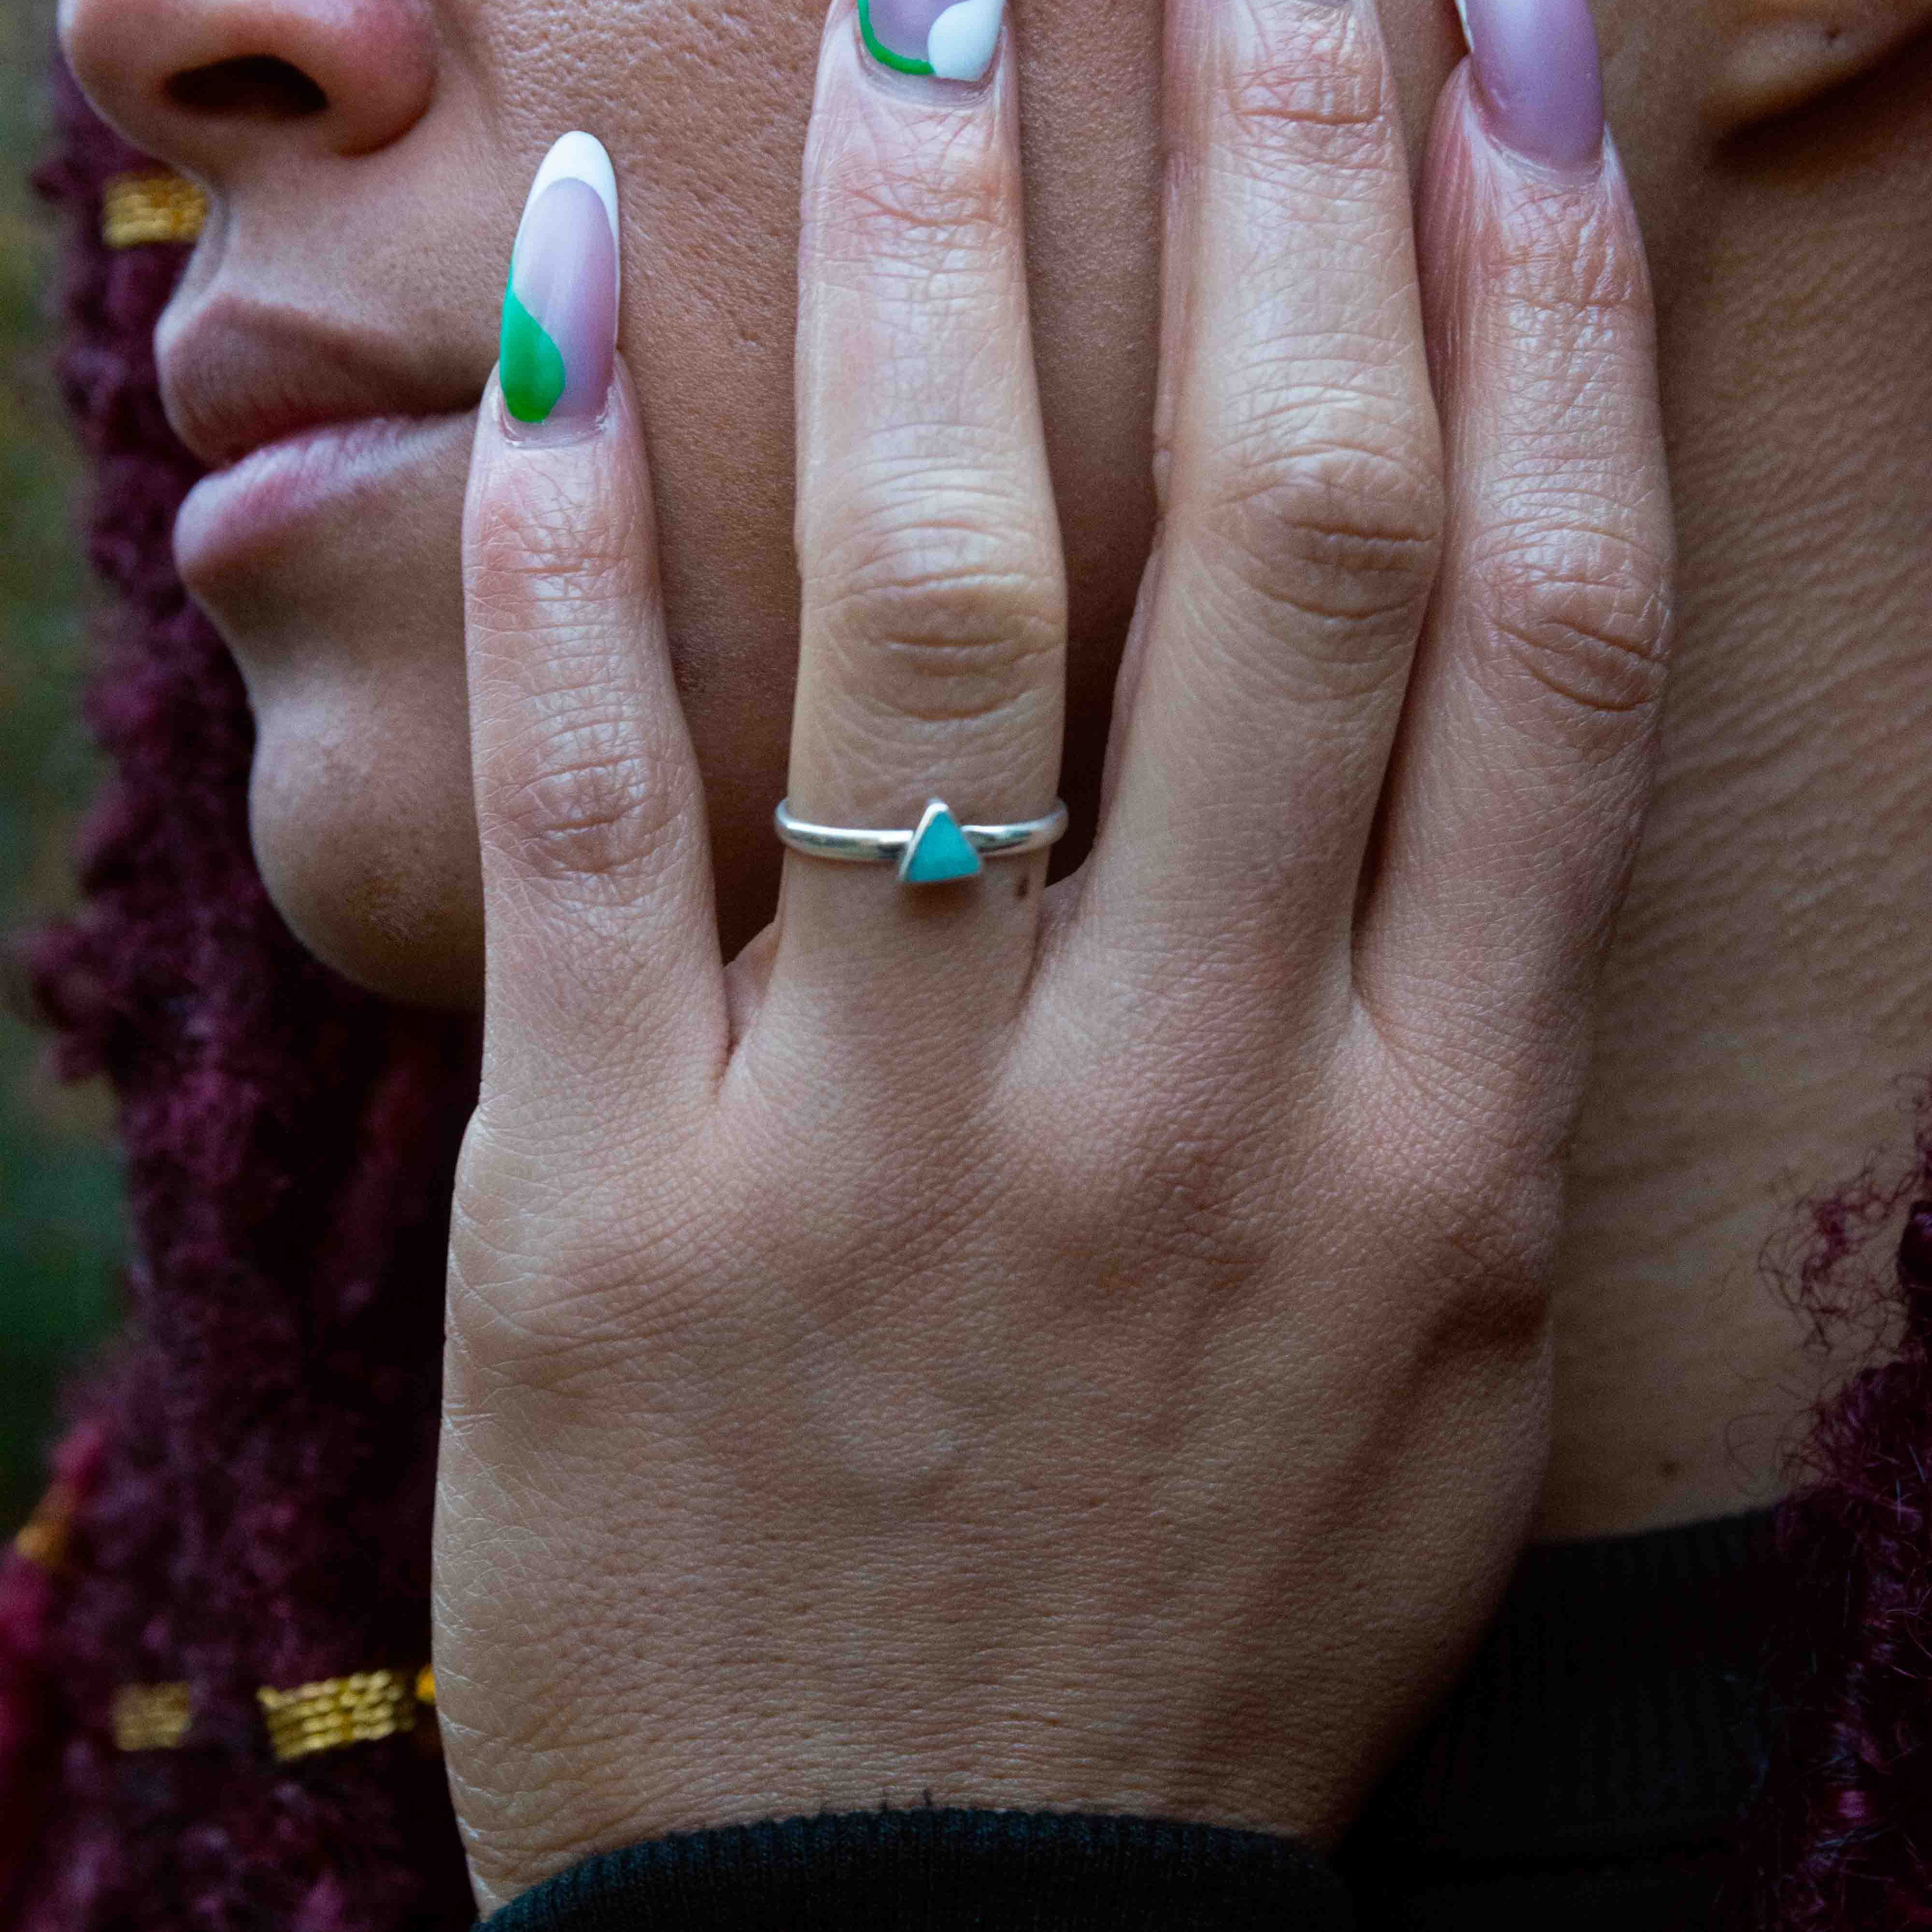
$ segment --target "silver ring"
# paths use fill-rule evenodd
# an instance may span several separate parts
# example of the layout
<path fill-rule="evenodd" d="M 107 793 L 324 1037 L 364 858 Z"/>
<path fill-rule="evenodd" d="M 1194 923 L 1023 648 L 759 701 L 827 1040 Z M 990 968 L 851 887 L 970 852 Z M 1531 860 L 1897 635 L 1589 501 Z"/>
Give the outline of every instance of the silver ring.
<path fill-rule="evenodd" d="M 1051 847 L 1068 828 L 1068 809 L 1061 800 L 1043 818 L 1005 824 L 960 825 L 942 800 L 930 800 L 917 825 L 909 829 L 878 830 L 824 826 L 800 820 L 790 812 L 788 800 L 779 802 L 774 815 L 778 837 L 786 846 L 808 856 L 848 863 L 896 864 L 901 884 L 934 884 L 976 876 L 985 858 L 1014 856 Z"/>

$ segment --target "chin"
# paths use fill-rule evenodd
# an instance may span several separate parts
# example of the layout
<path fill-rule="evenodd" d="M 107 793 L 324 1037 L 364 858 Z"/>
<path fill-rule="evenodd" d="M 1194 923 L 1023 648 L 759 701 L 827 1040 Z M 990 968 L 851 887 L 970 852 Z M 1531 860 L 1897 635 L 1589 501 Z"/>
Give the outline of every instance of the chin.
<path fill-rule="evenodd" d="M 466 740 L 456 759 L 418 733 L 405 736 L 341 701 L 260 706 L 250 795 L 250 832 L 259 868 L 272 902 L 300 944 L 322 962 L 372 993 L 407 1005 L 448 1010 L 479 1011 L 483 996 L 483 943 L 480 872 L 468 780 Z"/>

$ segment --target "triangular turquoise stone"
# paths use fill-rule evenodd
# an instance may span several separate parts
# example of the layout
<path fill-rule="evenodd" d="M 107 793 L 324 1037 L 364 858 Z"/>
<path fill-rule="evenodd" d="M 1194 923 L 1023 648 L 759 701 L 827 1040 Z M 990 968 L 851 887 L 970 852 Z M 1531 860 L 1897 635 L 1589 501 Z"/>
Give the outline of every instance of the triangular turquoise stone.
<path fill-rule="evenodd" d="M 911 884 L 944 882 L 976 876 L 983 868 L 981 857 L 965 837 L 949 810 L 942 805 L 929 808 L 902 862 L 899 876 L 902 883 Z"/>

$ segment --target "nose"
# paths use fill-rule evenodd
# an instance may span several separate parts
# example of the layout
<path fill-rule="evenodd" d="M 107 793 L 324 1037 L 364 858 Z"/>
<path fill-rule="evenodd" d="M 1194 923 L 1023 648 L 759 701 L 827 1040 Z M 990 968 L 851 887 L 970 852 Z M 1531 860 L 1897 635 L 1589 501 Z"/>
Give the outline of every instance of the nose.
<path fill-rule="evenodd" d="M 371 153 L 400 139 L 425 111 L 435 82 L 435 44 L 423 0 L 62 0 L 61 41 L 70 66 L 98 111 L 142 149 L 222 187 L 235 170 L 297 145 L 313 153 L 346 157 Z"/>

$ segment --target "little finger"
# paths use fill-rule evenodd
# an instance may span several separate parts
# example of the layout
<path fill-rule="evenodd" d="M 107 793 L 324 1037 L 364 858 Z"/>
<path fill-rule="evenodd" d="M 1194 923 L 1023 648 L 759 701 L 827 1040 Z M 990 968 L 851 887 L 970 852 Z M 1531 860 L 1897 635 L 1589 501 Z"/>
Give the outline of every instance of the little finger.
<path fill-rule="evenodd" d="M 1591 987 L 1634 852 L 1648 797 L 1670 632 L 1674 542 L 1656 374 L 1652 298 L 1636 215 L 1613 145 L 1604 136 L 1596 41 L 1586 0 L 1468 0 L 1478 53 L 1446 90 L 1432 146 L 1421 222 L 1426 296 L 1455 480 L 1442 585 L 1418 662 L 1391 782 L 1379 867 L 1359 935 L 1358 984 L 1384 1042 L 1460 1042 L 1454 1083 L 1467 1093 L 1499 1076 L 1519 1088 L 1508 1112 L 1538 1108 L 1558 1132 L 1583 1061 Z"/>

